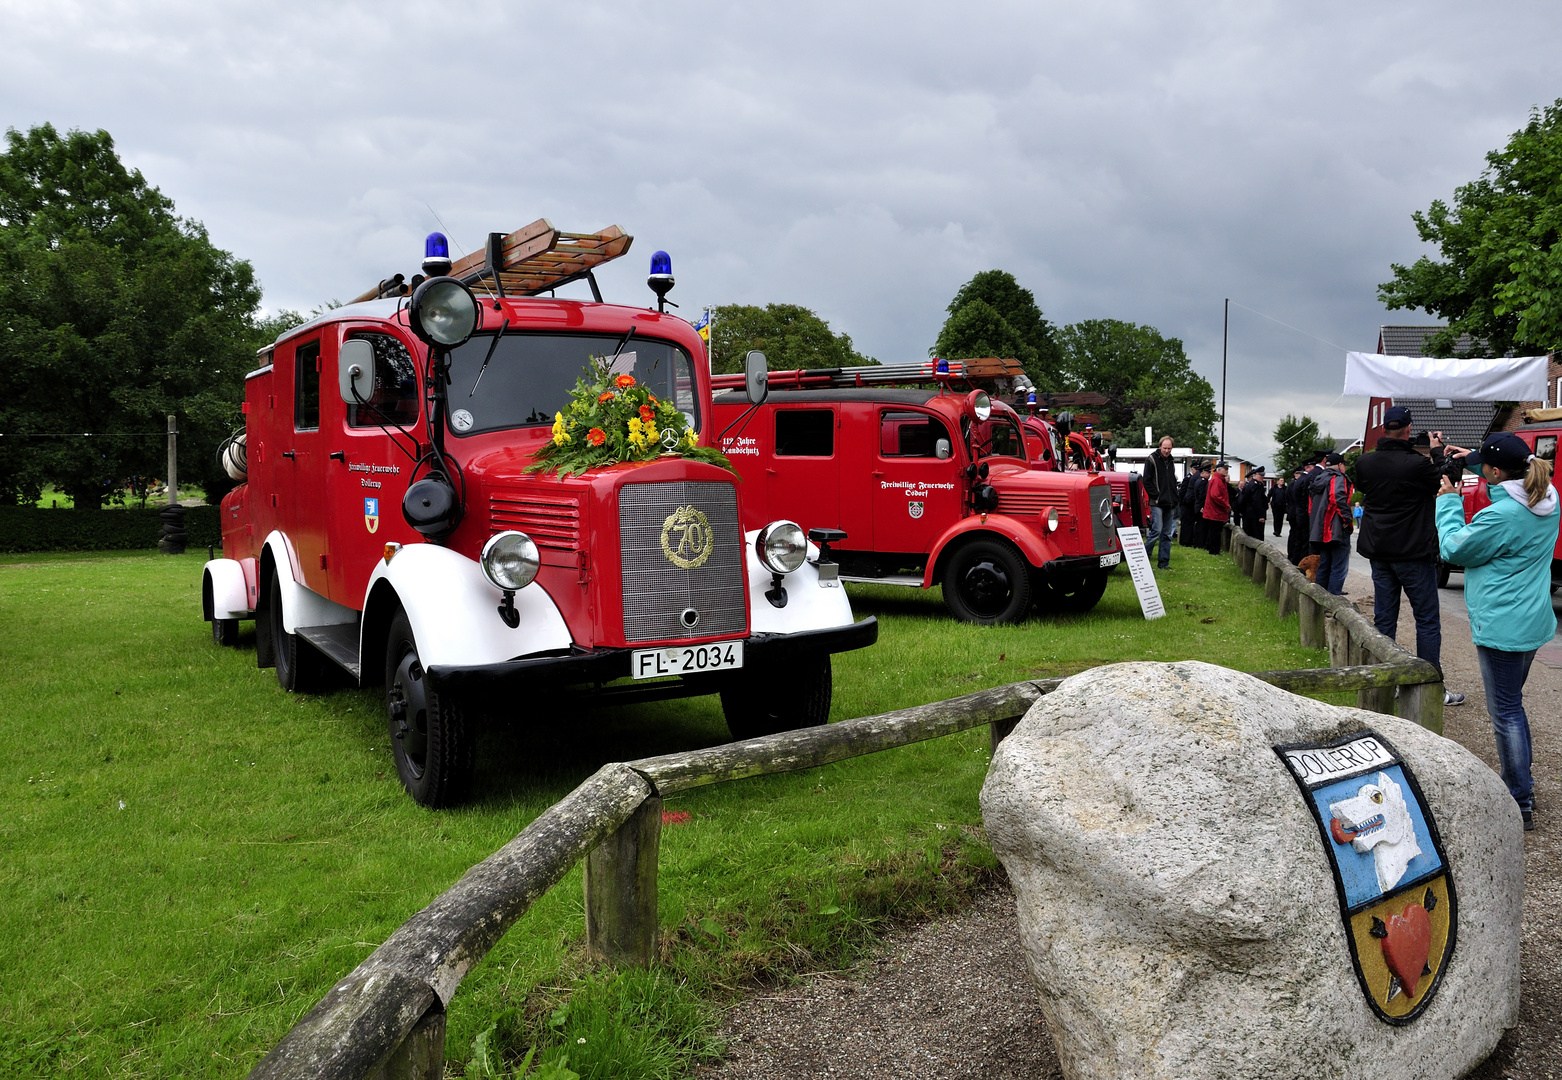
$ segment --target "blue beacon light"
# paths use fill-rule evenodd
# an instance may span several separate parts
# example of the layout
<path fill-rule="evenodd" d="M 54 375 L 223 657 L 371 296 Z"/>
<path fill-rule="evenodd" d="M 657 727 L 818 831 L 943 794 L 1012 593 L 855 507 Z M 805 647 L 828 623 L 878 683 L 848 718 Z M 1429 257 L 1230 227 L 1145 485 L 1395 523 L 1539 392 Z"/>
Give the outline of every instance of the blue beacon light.
<path fill-rule="evenodd" d="M 442 276 L 448 274 L 453 264 L 449 256 L 449 247 L 447 238 L 441 232 L 431 232 L 425 239 L 425 257 L 421 267 L 428 277 Z"/>
<path fill-rule="evenodd" d="M 1036 392 L 1033 390 L 1028 392 L 1026 402 L 1028 407 L 1034 407 L 1037 403 L 1037 397 Z"/>
<path fill-rule="evenodd" d="M 651 257 L 650 270 L 651 275 L 672 275 L 672 270 L 670 256 L 666 251 L 655 251 Z"/>
<path fill-rule="evenodd" d="M 650 271 L 647 281 L 648 286 L 658 298 L 658 311 L 666 310 L 664 304 L 671 303 L 665 299 L 667 294 L 673 287 L 674 283 L 670 255 L 665 251 L 658 250 L 652 254 L 650 262 Z"/>
<path fill-rule="evenodd" d="M 950 366 L 948 360 L 944 359 L 938 359 L 936 366 L 936 373 L 939 375 L 948 375 L 950 371 Z"/>

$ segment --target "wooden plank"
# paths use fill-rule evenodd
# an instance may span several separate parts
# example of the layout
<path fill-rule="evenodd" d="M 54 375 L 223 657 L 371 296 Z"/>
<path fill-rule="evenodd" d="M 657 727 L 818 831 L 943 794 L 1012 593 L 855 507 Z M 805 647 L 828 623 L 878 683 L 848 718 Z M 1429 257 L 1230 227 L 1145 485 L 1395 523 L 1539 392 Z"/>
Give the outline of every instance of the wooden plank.
<path fill-rule="evenodd" d="M 1417 664 L 1381 664 L 1326 668 L 1252 672 L 1253 676 L 1271 685 L 1296 693 L 1309 693 L 1370 690 L 1387 687 L 1415 685 L 1426 676 L 1428 668 L 1435 678 L 1435 670 L 1427 663 L 1424 669 Z"/>

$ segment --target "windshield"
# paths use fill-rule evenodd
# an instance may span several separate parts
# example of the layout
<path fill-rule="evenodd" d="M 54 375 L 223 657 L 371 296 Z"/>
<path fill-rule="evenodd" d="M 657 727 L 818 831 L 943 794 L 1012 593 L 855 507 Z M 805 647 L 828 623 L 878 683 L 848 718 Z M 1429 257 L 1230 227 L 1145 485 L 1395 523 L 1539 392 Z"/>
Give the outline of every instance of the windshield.
<path fill-rule="evenodd" d="M 973 462 L 995 456 L 1005 456 L 1027 461 L 1023 438 L 1019 427 L 1011 418 L 995 411 L 987 421 L 968 421 L 968 442 Z"/>
<path fill-rule="evenodd" d="M 459 437 L 514 427 L 553 424 L 554 415 L 568 404 L 577 379 L 592 379 L 591 363 L 617 355 L 611 372 L 631 375 L 663 400 L 675 403 L 696 431 L 701 423 L 689 353 L 671 343 L 635 336 L 619 350 L 622 335 L 508 333 L 499 340 L 484 371 L 482 365 L 495 341 L 494 334 L 478 334 L 451 353 L 449 400 L 451 432 Z"/>

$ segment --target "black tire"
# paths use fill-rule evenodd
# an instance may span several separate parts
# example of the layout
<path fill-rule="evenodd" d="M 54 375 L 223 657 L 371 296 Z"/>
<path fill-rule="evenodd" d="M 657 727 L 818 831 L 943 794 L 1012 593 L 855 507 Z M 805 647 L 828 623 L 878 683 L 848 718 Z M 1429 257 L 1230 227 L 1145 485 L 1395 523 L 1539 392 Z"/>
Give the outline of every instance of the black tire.
<path fill-rule="evenodd" d="M 469 791 L 475 762 L 474 735 L 462 710 L 448 694 L 438 694 L 426 683 L 415 640 L 405 611 L 398 610 L 390 623 L 385 658 L 386 713 L 396 767 L 403 786 L 418 804 L 432 809 L 456 805 L 465 799 Z"/>
<path fill-rule="evenodd" d="M 747 740 L 799 728 L 823 725 L 828 722 L 833 689 L 831 659 L 829 654 L 806 659 L 780 674 L 781 685 L 755 684 L 758 680 L 747 679 L 743 684 L 734 684 L 720 694 L 724 715 L 734 740 Z"/>
<path fill-rule="evenodd" d="M 318 691 L 323 681 L 323 659 L 308 642 L 285 630 L 280 579 L 273 573 L 271 584 L 268 627 L 272 657 L 279 684 L 288 692 L 307 693 Z"/>
<path fill-rule="evenodd" d="M 1037 606 L 1050 613 L 1065 614 L 1084 614 L 1092 610 L 1104 594 L 1111 570 L 1109 569 L 1087 574 L 1067 582 L 1047 581 L 1038 589 Z"/>
<path fill-rule="evenodd" d="M 1453 567 L 1449 564 L 1439 561 L 1437 562 L 1437 586 L 1439 589 L 1447 587 Z"/>
<path fill-rule="evenodd" d="M 998 540 L 976 539 L 967 542 L 951 556 L 942 580 L 945 603 L 953 614 L 963 621 L 986 625 L 1022 622 L 1028 613 L 1032 596 L 1031 569 L 1014 546 Z"/>
<path fill-rule="evenodd" d="M 211 625 L 213 641 L 216 645 L 224 647 L 232 647 L 237 644 L 238 634 L 238 619 L 213 619 Z"/>

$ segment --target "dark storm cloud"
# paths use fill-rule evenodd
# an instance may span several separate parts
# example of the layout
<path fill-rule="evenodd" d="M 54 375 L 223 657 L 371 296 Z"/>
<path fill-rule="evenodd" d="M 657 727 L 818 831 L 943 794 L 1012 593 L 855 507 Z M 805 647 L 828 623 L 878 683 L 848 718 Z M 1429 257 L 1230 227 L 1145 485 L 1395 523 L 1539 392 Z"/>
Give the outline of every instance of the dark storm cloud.
<path fill-rule="evenodd" d="M 83 5 L 6 3 L 0 9 L 10 61 L 0 73 L 5 123 L 108 128 L 125 156 L 228 248 L 255 262 L 271 307 L 309 308 L 415 266 L 436 210 L 460 245 L 546 214 L 566 229 L 621 223 L 638 237 L 634 254 L 602 275 L 611 297 L 644 303 L 644 259 L 654 247 L 672 251 L 685 314 L 706 303 L 792 301 L 815 308 L 885 361 L 925 356 L 952 293 L 977 269 L 1010 269 L 1057 322 L 1108 316 L 1151 324 L 1186 341 L 1197 368 L 1219 385 L 1222 297 L 1233 296 L 1228 437 L 1233 452 L 1263 460 L 1279 413 L 1308 410 L 1339 435 L 1359 432 L 1363 403 L 1339 399 L 1345 348 L 1371 348 L 1381 321 L 1429 322 L 1421 313 L 1384 313 L 1374 296 L 1391 263 L 1419 254 L 1409 214 L 1478 174 L 1483 156 L 1562 90 L 1547 69 L 1561 19 L 1552 5 L 1199 5 L 671 4 Z M 1285 329 L 1246 310 L 1264 311 L 1315 336 Z"/>

